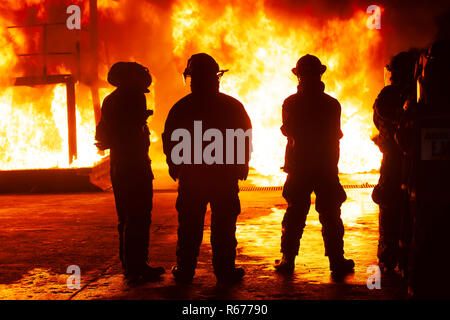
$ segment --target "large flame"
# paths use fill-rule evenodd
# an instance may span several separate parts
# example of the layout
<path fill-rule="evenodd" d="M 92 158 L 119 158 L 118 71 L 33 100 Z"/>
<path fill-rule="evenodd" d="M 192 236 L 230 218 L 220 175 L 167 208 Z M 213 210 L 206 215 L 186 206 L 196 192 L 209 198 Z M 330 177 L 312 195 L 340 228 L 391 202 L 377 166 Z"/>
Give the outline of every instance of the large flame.
<path fill-rule="evenodd" d="M 252 120 L 254 131 L 254 150 L 251 165 L 256 171 L 252 179 L 257 184 L 281 184 L 285 177 L 280 168 L 283 164 L 286 139 L 281 134 L 281 106 L 284 99 L 296 91 L 297 81 L 291 70 L 300 56 L 307 53 L 316 54 L 328 68 L 324 75 L 327 92 L 338 99 L 342 106 L 342 128 L 345 136 L 341 141 L 340 171 L 346 173 L 371 171 L 379 168 L 381 156 L 379 151 L 370 139 L 373 130 L 371 105 L 381 84 L 369 76 L 383 71 L 374 68 L 373 62 L 379 53 L 380 35 L 376 30 L 369 30 L 366 26 L 367 14 L 363 11 L 356 11 L 352 17 L 344 19 L 333 18 L 320 25 L 307 17 L 298 17 L 298 21 L 293 21 L 291 17 L 273 16 L 271 11 L 265 8 L 264 2 L 237 2 L 224 6 L 225 10 L 217 10 L 213 2 L 177 0 L 166 10 L 171 10 L 171 24 L 160 24 L 171 29 L 172 46 L 152 49 L 172 51 L 173 61 L 181 71 L 190 55 L 197 52 L 206 52 L 214 56 L 222 67 L 231 70 L 222 77 L 221 85 L 222 91 L 231 95 L 243 102 Z M 24 73 L 13 74 L 14 67 L 20 65 L 16 52 L 26 52 L 25 35 L 21 30 L 7 30 L 6 26 L 15 24 L 0 17 L 0 170 L 30 168 L 69 167 L 67 133 L 66 93 L 63 85 L 27 87 L 13 87 L 11 79 Z M 101 158 L 94 146 L 95 120 L 89 91 L 84 84 L 77 84 L 77 128 L 78 158 L 71 166 L 91 166 Z M 121 10 L 122 6 L 132 6 L 127 1 L 119 2 L 102 0 L 98 2 L 99 14 L 102 19 L 112 19 L 126 28 L 127 10 Z M 123 52 L 110 54 L 115 58 L 133 60 L 135 56 L 124 47 Z M 105 72 L 111 63 L 108 58 L 100 61 L 101 76 L 104 80 Z M 152 51 L 140 58 L 145 65 L 151 60 Z M 26 5 L 44 4 L 42 0 L 27 0 Z M 102 99 L 113 88 L 105 88 L 99 93 Z M 155 94 L 151 92 L 149 105 L 153 108 Z M 45 10 L 40 6 L 37 14 L 45 18 Z M 15 1 L 10 0 L 12 10 L 20 7 Z M 145 34 L 136 34 L 137 39 L 145 41 Z M 138 23 L 152 25 L 151 21 L 144 20 Z M 149 9 L 148 17 L 156 14 Z M 175 73 L 172 79 L 181 79 Z M 179 97 L 168 97 L 173 101 Z M 157 135 L 153 133 L 152 138 L 156 140 Z M 158 74 L 154 74 L 154 79 L 158 79 Z"/>
<path fill-rule="evenodd" d="M 20 59 L 16 54 L 26 52 L 27 48 L 26 40 L 27 36 L 25 29 L 7 29 L 7 26 L 14 25 L 14 23 L 0 17 L 0 157 L 0 170 L 42 168 L 64 168 L 69 167 L 66 89 L 64 84 L 54 85 L 41 85 L 30 87 L 14 87 L 14 77 L 22 75 L 27 73 L 20 69 Z M 77 137 L 78 157 L 71 165 L 75 167 L 92 166 L 95 162 L 101 159 L 94 144 L 95 123 L 92 102 L 87 99 L 78 97 L 76 117 L 77 121 Z M 39 0 L 28 0 L 25 5 L 38 4 Z M 59 73 L 66 74 L 68 73 L 63 66 L 59 66 Z M 11 8 L 15 9 L 17 5 L 11 2 Z M 102 95 L 106 95 L 106 90 Z"/>
<path fill-rule="evenodd" d="M 259 2 L 253 9 L 230 5 L 220 14 L 212 14 L 197 2 L 183 0 L 174 5 L 173 24 L 174 54 L 184 60 L 195 51 L 211 53 L 223 68 L 231 70 L 223 76 L 221 86 L 223 91 L 241 100 L 245 106 L 253 123 L 254 150 L 251 166 L 268 179 L 257 179 L 259 184 L 281 183 L 284 178 L 280 170 L 283 162 L 286 139 L 280 134 L 281 118 L 281 106 L 284 99 L 296 91 L 297 81 L 291 70 L 299 57 L 307 53 L 316 54 L 328 68 L 323 79 L 326 85 L 326 91 L 340 101 L 342 106 L 342 128 L 345 137 L 341 140 L 341 158 L 339 164 L 340 172 L 348 173 L 368 171 L 379 168 L 381 156 L 379 150 L 370 139 L 372 130 L 371 107 L 375 85 L 368 75 L 372 73 L 368 64 L 380 41 L 379 34 L 366 27 L 367 15 L 363 12 L 356 12 L 353 17 L 347 20 L 333 19 L 319 27 L 300 17 L 300 23 L 294 28 L 287 26 L 281 21 L 271 19 L 265 12 L 263 2 Z"/>
<path fill-rule="evenodd" d="M 68 142 L 67 99 L 66 88 L 64 84 L 55 84 L 21 87 L 14 86 L 15 77 L 35 73 L 39 75 L 43 71 L 25 70 L 17 54 L 37 50 L 30 47 L 26 40 L 33 43 L 41 40 L 30 41 L 30 38 L 36 30 L 30 30 L 26 28 L 8 29 L 14 23 L 0 17 L 0 170 L 82 167 L 91 167 L 109 153 L 100 154 L 95 145 L 95 119 L 92 99 L 89 88 L 84 84 L 76 83 L 76 116 L 77 158 L 70 164 L 69 159 Z M 43 7 L 44 2 L 39 0 L 29 0 L 25 5 L 39 5 L 40 16 L 46 16 Z M 100 101 L 114 89 L 113 87 L 99 89 Z M 58 74 L 70 74 L 69 70 L 62 64 L 54 68 Z M 15 7 L 11 0 L 11 9 L 21 9 Z M 153 134 L 153 142 L 157 135 Z"/>

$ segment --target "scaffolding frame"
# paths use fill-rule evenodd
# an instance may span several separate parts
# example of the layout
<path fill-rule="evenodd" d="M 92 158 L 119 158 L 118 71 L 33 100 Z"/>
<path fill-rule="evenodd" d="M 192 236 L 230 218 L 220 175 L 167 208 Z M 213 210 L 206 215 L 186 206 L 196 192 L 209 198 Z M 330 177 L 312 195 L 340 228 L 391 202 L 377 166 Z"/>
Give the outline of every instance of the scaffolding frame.
<path fill-rule="evenodd" d="M 67 97 L 67 114 L 68 136 L 68 147 L 69 165 L 77 158 L 77 143 L 76 120 L 76 110 L 75 77 L 71 74 L 63 74 L 49 75 L 47 72 L 47 57 L 57 55 L 75 55 L 78 68 L 78 80 L 80 77 L 80 55 L 79 34 L 77 29 L 75 52 L 60 52 L 54 51 L 52 52 L 47 50 L 47 38 L 48 27 L 61 25 L 65 26 L 66 24 L 62 22 L 56 23 L 49 23 L 20 26 L 10 26 L 9 29 L 18 28 L 34 28 L 38 27 L 42 28 L 42 52 L 17 54 L 18 57 L 37 56 L 42 56 L 43 64 L 43 71 L 42 75 L 36 76 L 15 77 L 14 86 L 33 86 L 40 85 L 65 84 Z"/>

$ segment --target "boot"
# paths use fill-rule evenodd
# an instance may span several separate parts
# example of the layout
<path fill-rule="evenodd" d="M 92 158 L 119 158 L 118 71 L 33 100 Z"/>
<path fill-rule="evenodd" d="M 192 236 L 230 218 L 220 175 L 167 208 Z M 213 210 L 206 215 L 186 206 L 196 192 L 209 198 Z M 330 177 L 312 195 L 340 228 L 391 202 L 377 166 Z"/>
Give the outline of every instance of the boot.
<path fill-rule="evenodd" d="M 344 256 L 339 256 L 337 257 L 329 257 L 330 265 L 330 270 L 331 270 L 333 274 L 343 275 L 353 273 L 355 264 L 353 260 L 349 259 L 345 259 Z"/>
<path fill-rule="evenodd" d="M 227 283 L 231 284 L 236 283 L 242 280 L 245 274 L 245 270 L 243 268 L 239 267 L 235 268 L 228 272 L 224 273 L 217 273 L 216 276 L 218 282 Z"/>
<path fill-rule="evenodd" d="M 281 260 L 275 260 L 275 264 L 274 266 L 277 272 L 285 274 L 292 274 L 295 268 L 295 256 L 291 256 L 284 254 L 283 255 Z"/>
<path fill-rule="evenodd" d="M 179 283 L 188 284 L 192 282 L 195 272 L 195 271 L 185 269 L 178 266 L 174 266 L 172 269 L 172 273 L 176 282 Z"/>
<path fill-rule="evenodd" d="M 152 267 L 147 264 L 143 269 L 141 272 L 141 273 L 144 277 L 153 278 L 160 277 L 163 273 L 164 275 L 165 271 L 163 267 Z"/>
<path fill-rule="evenodd" d="M 152 267 L 147 264 L 137 270 L 131 271 L 127 271 L 124 273 L 126 281 L 130 284 L 136 285 L 141 284 L 148 282 L 156 282 L 160 280 L 160 276 L 165 273 L 164 268 L 160 267 Z"/>

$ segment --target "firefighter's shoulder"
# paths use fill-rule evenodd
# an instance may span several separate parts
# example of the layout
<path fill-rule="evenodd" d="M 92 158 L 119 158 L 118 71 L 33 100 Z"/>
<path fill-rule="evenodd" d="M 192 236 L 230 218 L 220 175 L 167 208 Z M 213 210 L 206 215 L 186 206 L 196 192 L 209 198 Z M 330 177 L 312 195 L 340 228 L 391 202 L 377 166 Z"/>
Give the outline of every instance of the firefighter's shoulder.
<path fill-rule="evenodd" d="M 392 85 L 388 85 L 381 90 L 376 99 L 376 105 L 379 104 L 383 104 L 387 102 L 391 102 L 393 99 L 397 99 L 400 94 L 399 89 L 398 87 Z"/>
<path fill-rule="evenodd" d="M 341 110 L 341 106 L 338 100 L 330 95 L 324 92 L 322 96 L 325 102 L 324 105 L 326 105 L 328 110 L 338 112 L 342 111 Z"/>
<path fill-rule="evenodd" d="M 326 93 L 323 93 L 323 96 L 326 102 L 327 102 L 334 105 L 340 105 L 339 101 L 337 99 Z"/>
<path fill-rule="evenodd" d="M 172 108 L 179 108 L 188 104 L 192 103 L 193 100 L 193 96 L 191 92 L 190 94 L 188 94 L 179 100 L 174 104 Z"/>
<path fill-rule="evenodd" d="M 170 110 L 170 113 L 175 113 L 180 112 L 184 110 L 192 108 L 192 104 L 194 103 L 192 94 L 188 94 L 179 100 L 174 104 Z"/>
<path fill-rule="evenodd" d="M 297 99 L 298 95 L 296 92 L 295 94 L 293 94 L 289 96 L 284 100 L 283 104 L 283 108 L 288 107 L 292 105 L 296 104 Z"/>
<path fill-rule="evenodd" d="M 109 94 L 105 97 L 103 101 L 107 103 L 111 102 L 111 100 L 117 99 L 118 92 L 116 91 L 118 90 L 115 90 Z"/>
<path fill-rule="evenodd" d="M 221 92 L 219 92 L 218 95 L 219 99 L 223 101 L 222 102 L 228 105 L 241 108 L 243 105 L 239 100 L 231 96 Z"/>
<path fill-rule="evenodd" d="M 233 97 L 229 95 L 219 92 L 217 96 L 220 101 L 219 105 L 220 105 L 230 112 L 237 115 L 238 116 L 244 116 L 242 115 L 247 113 L 244 106 L 240 101 Z"/>
<path fill-rule="evenodd" d="M 109 94 L 103 99 L 102 106 L 102 111 L 103 113 L 108 112 L 106 113 L 111 112 L 112 109 L 113 111 L 113 105 L 119 101 L 117 90 L 114 90 L 113 92 Z"/>

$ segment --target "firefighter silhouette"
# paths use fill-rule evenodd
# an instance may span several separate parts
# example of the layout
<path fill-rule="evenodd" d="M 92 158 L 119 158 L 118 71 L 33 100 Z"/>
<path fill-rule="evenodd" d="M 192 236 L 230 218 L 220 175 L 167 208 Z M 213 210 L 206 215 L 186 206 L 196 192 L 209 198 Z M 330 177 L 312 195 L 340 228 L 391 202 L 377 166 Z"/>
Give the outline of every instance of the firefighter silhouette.
<path fill-rule="evenodd" d="M 240 201 L 238 195 L 238 180 L 246 180 L 248 173 L 251 148 L 251 138 L 245 139 L 245 160 L 242 164 L 237 162 L 236 155 L 232 165 L 227 162 L 207 164 L 203 162 L 199 164 L 192 160 L 182 163 L 175 163 L 172 157 L 172 151 L 176 143 L 172 139 L 173 132 L 177 129 L 187 129 L 194 138 L 194 121 L 201 121 L 204 131 L 212 128 L 220 130 L 224 137 L 227 129 L 241 129 L 246 132 L 251 126 L 251 122 L 242 104 L 234 98 L 219 92 L 220 77 L 227 70 L 220 70 L 218 65 L 212 57 L 204 53 L 199 53 L 192 56 L 189 60 L 183 75 L 190 78 L 191 93 L 184 97 L 173 106 L 168 115 L 163 135 L 163 146 L 169 168 L 169 174 L 174 180 L 178 179 L 179 185 L 176 206 L 178 213 L 178 221 L 177 264 L 172 270 L 175 280 L 179 282 L 191 282 L 195 273 L 200 246 L 202 241 L 205 215 L 208 202 L 211 207 L 211 232 L 212 260 L 215 275 L 219 282 L 235 282 L 241 280 L 244 275 L 244 269 L 235 267 L 235 262 L 237 241 L 235 235 L 237 218 L 240 212 Z M 225 149 L 223 159 L 227 158 L 229 150 Z M 191 154 L 195 153 L 193 145 Z"/>
<path fill-rule="evenodd" d="M 153 268 L 148 265 L 149 227 L 150 229 L 153 191 L 152 184 L 153 176 L 148 152 L 150 143 L 147 119 L 153 112 L 147 109 L 145 94 L 152 81 L 148 69 L 139 64 L 132 62 L 118 62 L 112 66 L 108 74 L 108 82 L 118 88 L 104 99 L 102 107 L 101 119 L 96 129 L 97 147 L 101 150 L 110 149 L 110 171 L 118 219 L 119 245 L 119 254 L 126 279 L 131 282 L 152 281 L 157 280 L 164 271 L 161 267 Z"/>
<path fill-rule="evenodd" d="M 378 183 L 372 194 L 373 201 L 379 205 L 379 231 L 378 256 L 380 269 L 384 272 L 393 273 L 400 261 L 401 255 L 399 244 L 402 231 L 402 222 L 406 206 L 404 192 L 402 188 L 402 162 L 403 155 L 395 139 L 404 106 L 414 85 L 415 54 L 411 52 L 401 52 L 393 57 L 386 67 L 385 79 L 386 85 L 379 94 L 373 106 L 374 111 L 373 118 L 374 123 L 380 134 L 373 138 L 383 155 Z"/>
<path fill-rule="evenodd" d="M 322 232 L 325 248 L 325 254 L 329 259 L 331 272 L 335 275 L 342 275 L 353 272 L 354 262 L 344 258 L 343 240 L 344 228 L 341 218 L 340 206 L 346 199 L 346 195 L 339 181 L 338 173 L 339 147 L 339 141 L 342 136 L 340 125 L 341 106 L 337 100 L 324 93 L 324 85 L 320 78 L 326 69 L 317 57 L 308 54 L 299 59 L 296 66 L 292 71 L 299 79 L 298 92 L 285 99 L 282 109 L 283 124 L 281 130 L 288 140 L 286 151 L 284 170 L 288 175 L 283 190 L 283 196 L 289 204 L 282 222 L 281 251 L 283 255 L 281 260 L 276 261 L 275 267 L 278 272 L 290 274 L 294 271 L 295 263 L 295 258 L 299 250 L 300 242 L 311 202 L 310 195 L 314 191 L 316 195 L 316 207 L 322 227 Z"/>

